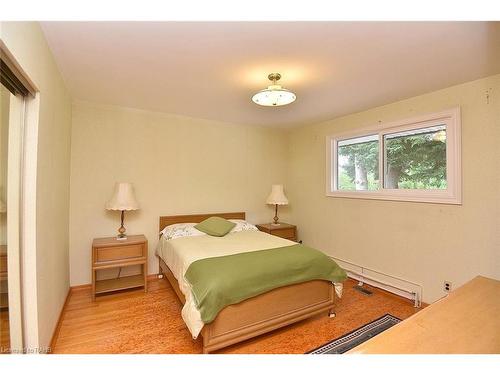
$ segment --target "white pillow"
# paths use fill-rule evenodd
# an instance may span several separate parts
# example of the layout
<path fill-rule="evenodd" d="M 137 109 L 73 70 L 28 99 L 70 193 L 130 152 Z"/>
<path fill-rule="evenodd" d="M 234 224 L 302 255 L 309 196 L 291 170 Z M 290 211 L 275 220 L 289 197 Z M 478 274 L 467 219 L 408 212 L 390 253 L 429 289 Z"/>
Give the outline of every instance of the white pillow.
<path fill-rule="evenodd" d="M 228 221 L 235 223 L 236 225 L 230 232 L 230 233 L 234 233 L 248 230 L 253 231 L 258 231 L 258 228 L 254 225 L 244 220 L 237 219 L 233 219 Z"/>
<path fill-rule="evenodd" d="M 179 224 L 174 224 L 167 226 L 160 232 L 165 238 L 167 240 L 183 237 L 207 235 L 193 227 L 198 223 L 177 223 Z"/>

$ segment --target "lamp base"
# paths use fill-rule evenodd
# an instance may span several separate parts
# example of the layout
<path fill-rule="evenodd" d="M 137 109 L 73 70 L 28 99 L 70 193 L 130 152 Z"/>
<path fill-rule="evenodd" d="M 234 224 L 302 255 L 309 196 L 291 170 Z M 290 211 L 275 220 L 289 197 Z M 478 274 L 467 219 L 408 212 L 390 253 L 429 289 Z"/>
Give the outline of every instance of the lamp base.
<path fill-rule="evenodd" d="M 280 226 L 281 224 L 282 223 L 276 222 L 277 223 L 274 222 L 270 224 L 272 225 L 270 226 Z"/>
<path fill-rule="evenodd" d="M 278 204 L 276 204 L 275 207 L 275 215 L 273 219 L 273 223 L 270 224 L 274 226 L 278 226 L 280 225 L 279 221 L 278 212 Z"/>
<path fill-rule="evenodd" d="M 126 240 L 127 238 L 126 234 L 126 230 L 124 226 L 124 212 L 122 209 L 121 214 L 121 225 L 119 229 L 118 230 L 119 233 L 116 238 L 118 240 Z"/>

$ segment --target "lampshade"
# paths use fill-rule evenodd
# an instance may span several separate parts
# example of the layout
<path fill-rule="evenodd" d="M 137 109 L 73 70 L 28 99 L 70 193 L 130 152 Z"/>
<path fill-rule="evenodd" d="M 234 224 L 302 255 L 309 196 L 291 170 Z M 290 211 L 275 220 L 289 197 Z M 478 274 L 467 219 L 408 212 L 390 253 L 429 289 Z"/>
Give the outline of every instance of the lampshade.
<path fill-rule="evenodd" d="M 136 210 L 140 208 L 135 198 L 134 191 L 133 187 L 131 183 L 117 183 L 114 190 L 113 195 L 110 200 L 106 203 L 105 208 L 108 210 L 118 210 L 123 211 Z"/>
<path fill-rule="evenodd" d="M 260 91 L 253 96 L 252 99 L 253 102 L 259 105 L 266 106 L 280 106 L 290 104 L 296 100 L 296 95 L 292 92 L 275 83 L 282 77 L 279 73 L 271 73 L 267 78 L 273 82 L 272 86 L 271 84 L 268 88 Z"/>
<path fill-rule="evenodd" d="M 280 205 L 286 205 L 289 203 L 287 198 L 284 193 L 283 189 L 283 185 L 282 185 L 276 184 L 278 185 L 272 185 L 272 188 L 271 192 L 266 201 L 267 204 Z"/>
<path fill-rule="evenodd" d="M 2 199 L 0 199 L 0 213 L 5 213 L 6 211 L 6 205 Z"/>

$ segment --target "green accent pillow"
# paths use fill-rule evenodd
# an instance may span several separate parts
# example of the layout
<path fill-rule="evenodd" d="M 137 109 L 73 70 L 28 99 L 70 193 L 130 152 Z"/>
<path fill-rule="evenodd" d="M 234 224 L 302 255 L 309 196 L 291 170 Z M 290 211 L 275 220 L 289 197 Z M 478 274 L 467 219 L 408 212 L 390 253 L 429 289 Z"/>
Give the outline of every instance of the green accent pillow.
<path fill-rule="evenodd" d="M 211 217 L 195 225 L 195 228 L 209 235 L 214 236 L 221 237 L 227 234 L 233 229 L 236 224 L 225 219 L 220 217 Z"/>

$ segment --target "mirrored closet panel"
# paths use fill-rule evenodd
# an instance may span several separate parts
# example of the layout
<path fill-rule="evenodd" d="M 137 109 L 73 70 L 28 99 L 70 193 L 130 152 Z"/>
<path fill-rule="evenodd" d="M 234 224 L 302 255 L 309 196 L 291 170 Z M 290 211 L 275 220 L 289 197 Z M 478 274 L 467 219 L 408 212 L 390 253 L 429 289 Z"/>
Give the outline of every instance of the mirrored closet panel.
<path fill-rule="evenodd" d="M 0 85 L 0 169 L 0 351 L 2 354 L 10 352 L 9 306 L 8 295 L 8 278 L 7 243 L 7 207 L 6 203 L 7 199 L 7 179 L 8 145 L 9 118 L 10 98 L 11 94 L 4 85 Z"/>

